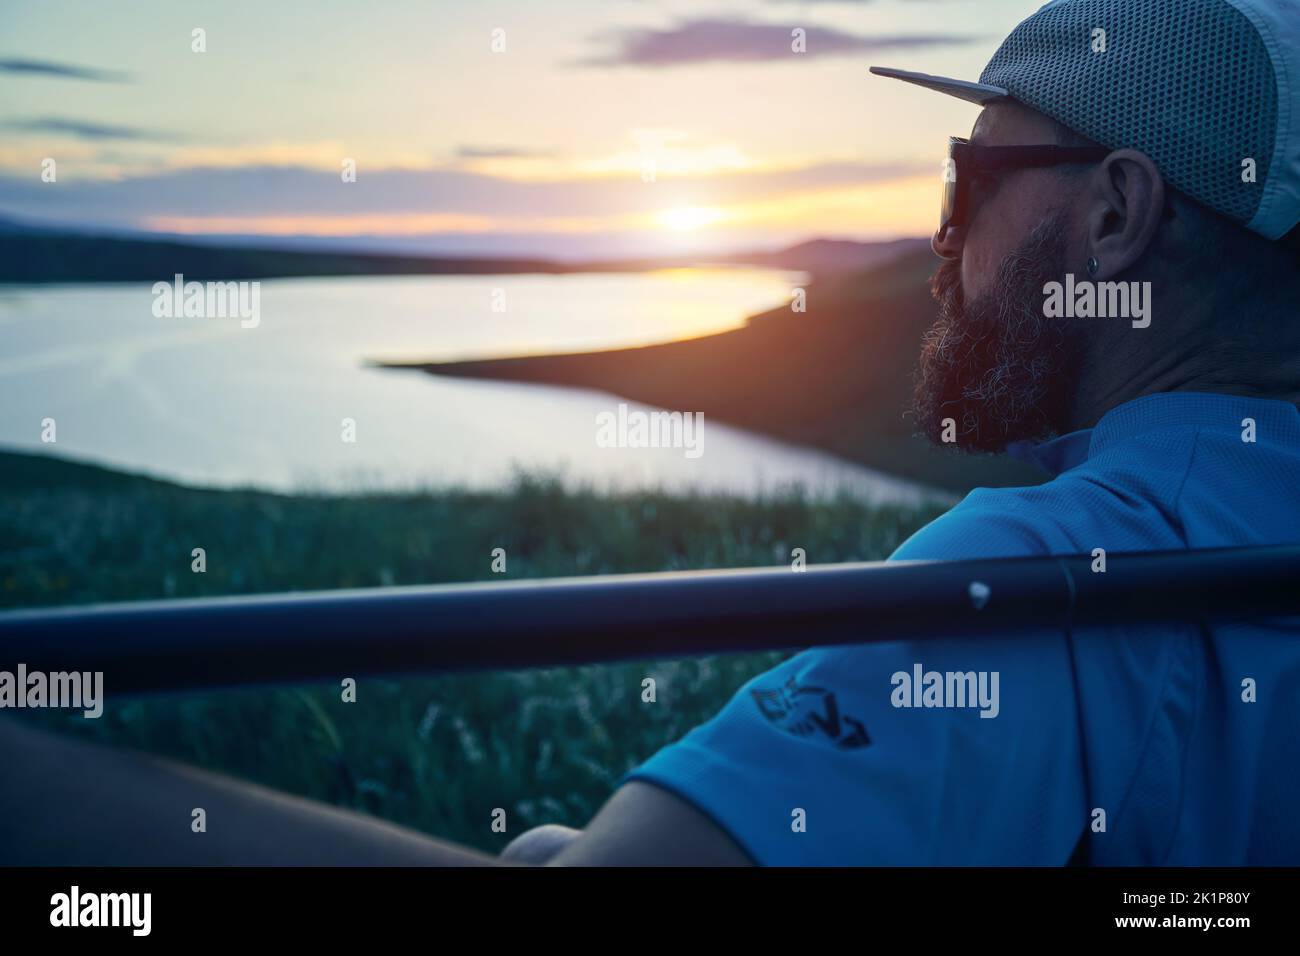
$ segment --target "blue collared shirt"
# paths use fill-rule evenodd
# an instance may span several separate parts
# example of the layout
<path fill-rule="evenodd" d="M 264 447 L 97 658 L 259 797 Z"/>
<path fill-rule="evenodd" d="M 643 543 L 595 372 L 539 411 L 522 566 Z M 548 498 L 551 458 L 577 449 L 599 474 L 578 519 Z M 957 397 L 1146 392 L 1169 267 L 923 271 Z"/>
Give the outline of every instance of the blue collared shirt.
<path fill-rule="evenodd" d="M 626 775 L 672 790 L 710 816 L 761 864 L 1065 864 L 1081 844 L 1095 864 L 1211 865 L 1300 864 L 1300 620 L 1218 626 L 1167 625 L 1056 630 L 1004 639 L 933 639 L 807 650 L 744 685 L 719 714 Z M 1161 393 L 1112 408 L 1093 428 L 1013 450 L 1057 475 L 1041 487 L 974 490 L 956 507 L 912 536 L 890 558 L 936 560 L 1300 543 L 1300 410 L 1285 402 L 1203 393 Z M 815 645 L 816 634 L 792 635 L 793 643 Z"/>

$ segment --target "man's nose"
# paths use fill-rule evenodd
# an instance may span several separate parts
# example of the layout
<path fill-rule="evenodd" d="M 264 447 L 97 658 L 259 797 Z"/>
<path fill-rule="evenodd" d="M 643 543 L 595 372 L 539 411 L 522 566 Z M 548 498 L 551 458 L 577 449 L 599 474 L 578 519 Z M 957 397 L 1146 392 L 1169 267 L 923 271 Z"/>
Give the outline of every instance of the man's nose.
<path fill-rule="evenodd" d="M 950 260 L 960 258 L 964 236 L 962 228 L 946 225 L 941 227 L 931 238 L 931 248 L 935 255 L 941 258 Z"/>

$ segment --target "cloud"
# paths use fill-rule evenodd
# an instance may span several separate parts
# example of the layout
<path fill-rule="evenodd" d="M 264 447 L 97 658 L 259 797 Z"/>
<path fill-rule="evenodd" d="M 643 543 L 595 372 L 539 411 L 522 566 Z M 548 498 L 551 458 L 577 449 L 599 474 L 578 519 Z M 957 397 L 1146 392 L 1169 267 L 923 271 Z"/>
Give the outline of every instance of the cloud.
<path fill-rule="evenodd" d="M 382 170 L 365 173 L 354 184 L 341 185 L 338 172 L 292 167 L 195 168 L 109 180 L 85 180 L 51 189 L 27 178 L 0 175 L 0 207 L 13 214 L 127 227 L 162 218 L 314 216 L 348 217 L 434 214 L 471 217 L 510 217 L 519 221 L 571 218 L 599 218 L 642 215 L 667 208 L 697 205 L 724 205 L 901 180 L 929 170 L 915 165 L 841 162 L 712 176 L 671 177 L 649 185 L 632 176 L 540 181 L 522 181 L 453 169 Z"/>
<path fill-rule="evenodd" d="M 853 5 L 865 3 L 872 3 L 876 0 L 768 0 L 769 3 L 786 3 L 797 2 L 801 4 L 846 4 Z M 965 0 L 901 0 L 905 3 L 925 3 L 948 2 L 965 2 Z"/>
<path fill-rule="evenodd" d="M 792 26 L 738 19 L 688 19 L 666 29 L 630 29 L 602 32 L 588 38 L 593 42 L 611 45 L 613 49 L 605 54 L 579 61 L 576 65 L 666 67 L 715 62 L 764 62 L 786 60 L 799 56 L 814 57 L 839 56 L 890 49 L 901 49 L 973 43 L 982 38 L 970 35 L 937 33 L 894 35 L 865 35 L 849 33 L 828 27 L 806 26 L 806 53 L 792 53 Z"/>
<path fill-rule="evenodd" d="M 59 135 L 95 141 L 114 140 L 125 140 L 136 141 L 169 139 L 165 136 L 135 127 L 119 126 L 53 117 L 40 117 L 27 120 L 15 120 L 4 124 L 7 128 L 24 132 Z"/>
<path fill-rule="evenodd" d="M 57 63 L 50 61 L 6 58 L 0 60 L 0 73 L 24 74 L 67 79 L 114 83 L 125 82 L 130 79 L 130 74 L 87 67 Z"/>
<path fill-rule="evenodd" d="M 553 151 L 508 147 L 485 147 L 461 146 L 457 151 L 457 157 L 463 159 L 491 159 L 552 158 L 556 155 Z"/>

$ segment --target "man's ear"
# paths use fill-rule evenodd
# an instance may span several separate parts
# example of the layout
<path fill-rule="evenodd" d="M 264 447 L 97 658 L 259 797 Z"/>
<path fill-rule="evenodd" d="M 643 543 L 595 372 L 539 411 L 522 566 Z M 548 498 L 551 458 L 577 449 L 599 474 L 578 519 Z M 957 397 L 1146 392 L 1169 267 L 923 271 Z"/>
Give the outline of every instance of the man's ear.
<path fill-rule="evenodd" d="M 1165 183 L 1155 164 L 1143 153 L 1129 148 L 1110 153 L 1089 178 L 1086 190 L 1085 222 L 1087 226 L 1086 255 L 1096 258 L 1099 267 L 1094 279 L 1105 280 L 1122 273 L 1140 259 L 1152 242 L 1161 223 L 1165 204 Z"/>

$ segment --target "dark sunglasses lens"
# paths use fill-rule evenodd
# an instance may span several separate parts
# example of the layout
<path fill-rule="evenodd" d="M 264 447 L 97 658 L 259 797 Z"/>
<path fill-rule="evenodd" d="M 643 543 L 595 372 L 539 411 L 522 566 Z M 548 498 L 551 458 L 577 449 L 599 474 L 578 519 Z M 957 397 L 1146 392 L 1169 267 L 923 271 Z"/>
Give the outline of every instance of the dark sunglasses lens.
<path fill-rule="evenodd" d="M 954 219 L 956 215 L 958 202 L 958 170 L 953 148 L 955 144 L 950 142 L 948 156 L 943 167 L 943 175 L 939 232 L 943 231 L 948 225 L 956 225 Z"/>
<path fill-rule="evenodd" d="M 939 224 L 939 230 L 941 231 L 952 222 L 956 208 L 957 188 L 955 169 L 950 159 L 944 170 L 944 180 L 942 184 L 941 209 Z"/>

